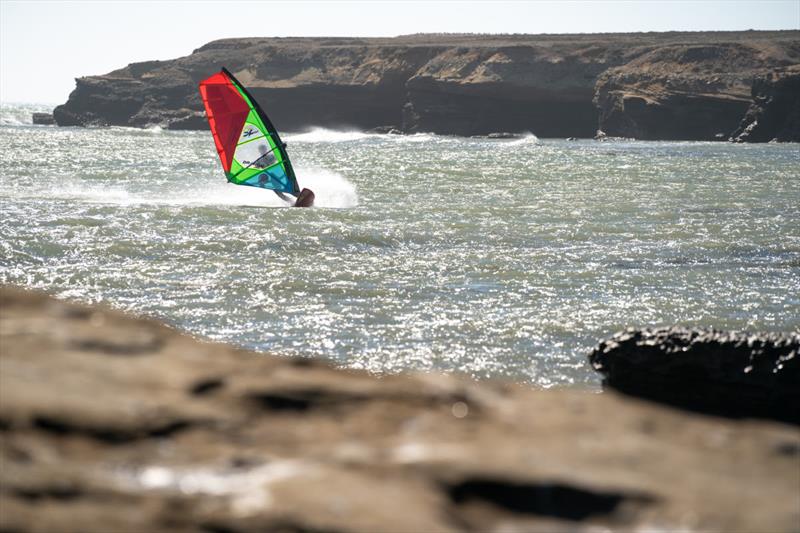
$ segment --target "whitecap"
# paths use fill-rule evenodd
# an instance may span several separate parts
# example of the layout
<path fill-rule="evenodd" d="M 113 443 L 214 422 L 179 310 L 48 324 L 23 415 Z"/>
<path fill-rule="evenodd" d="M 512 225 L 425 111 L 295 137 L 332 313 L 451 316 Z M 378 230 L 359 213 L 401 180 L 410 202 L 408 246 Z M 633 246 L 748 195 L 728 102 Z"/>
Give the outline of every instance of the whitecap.
<path fill-rule="evenodd" d="M 537 145 L 541 144 L 539 139 L 536 135 L 531 132 L 526 132 L 520 137 L 509 141 L 507 140 L 502 140 L 501 146 L 508 147 L 517 147 L 527 145 Z"/>
<path fill-rule="evenodd" d="M 315 127 L 306 132 L 293 134 L 288 134 L 284 135 L 287 141 L 303 143 L 327 143 L 348 142 L 371 138 L 382 137 L 378 134 L 368 133 L 356 130 L 336 130 L 319 127 Z"/>

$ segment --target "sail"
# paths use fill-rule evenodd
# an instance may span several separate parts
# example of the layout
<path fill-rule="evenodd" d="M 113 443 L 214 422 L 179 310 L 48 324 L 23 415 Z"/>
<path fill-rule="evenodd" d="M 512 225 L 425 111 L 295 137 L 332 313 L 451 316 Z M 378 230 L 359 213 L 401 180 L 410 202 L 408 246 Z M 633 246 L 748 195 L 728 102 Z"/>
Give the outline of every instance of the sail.
<path fill-rule="evenodd" d="M 208 121 L 221 162 L 228 181 L 236 184 L 259 187 L 297 195 L 299 188 L 286 149 L 273 125 L 255 100 L 230 72 L 224 69 L 200 82 L 199 89 L 206 111 Z"/>

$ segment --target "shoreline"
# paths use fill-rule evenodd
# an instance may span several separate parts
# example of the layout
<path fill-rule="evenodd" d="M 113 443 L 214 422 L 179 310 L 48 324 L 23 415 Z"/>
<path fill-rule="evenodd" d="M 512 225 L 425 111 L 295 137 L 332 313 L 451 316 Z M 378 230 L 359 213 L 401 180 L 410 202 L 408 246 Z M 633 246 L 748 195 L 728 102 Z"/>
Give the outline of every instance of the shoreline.
<path fill-rule="evenodd" d="M 467 140 L 517 141 L 531 137 L 541 141 L 551 141 L 584 142 L 590 141 L 614 143 L 627 142 L 665 142 L 688 143 L 767 144 L 799 144 L 800 140 L 780 140 L 774 139 L 757 143 L 751 143 L 729 138 L 722 139 L 696 140 L 679 139 L 661 140 L 639 139 L 627 137 L 613 137 L 605 135 L 601 132 L 593 136 L 587 137 L 541 137 L 529 131 L 525 132 L 493 132 L 483 135 L 438 134 L 433 132 L 422 132 L 408 133 L 396 131 L 384 132 L 365 130 L 327 128 L 315 126 L 300 130 L 287 130 L 280 132 L 284 135 L 302 135 L 321 130 L 325 132 L 337 134 L 350 134 L 354 133 L 367 135 L 411 137 L 418 135 L 434 135 L 438 137 L 453 138 Z M 12 124 L 4 124 L 3 127 L 34 126 L 53 126 L 66 129 L 70 128 L 91 130 L 96 129 L 130 128 L 134 130 L 151 131 L 155 129 L 173 132 L 178 131 L 201 132 L 205 129 L 189 130 L 176 130 L 164 129 L 162 125 L 155 124 L 135 126 L 94 125 L 88 126 L 60 126 L 52 120 L 52 113 L 44 113 L 40 112 L 34 114 L 47 116 L 40 122 Z"/>

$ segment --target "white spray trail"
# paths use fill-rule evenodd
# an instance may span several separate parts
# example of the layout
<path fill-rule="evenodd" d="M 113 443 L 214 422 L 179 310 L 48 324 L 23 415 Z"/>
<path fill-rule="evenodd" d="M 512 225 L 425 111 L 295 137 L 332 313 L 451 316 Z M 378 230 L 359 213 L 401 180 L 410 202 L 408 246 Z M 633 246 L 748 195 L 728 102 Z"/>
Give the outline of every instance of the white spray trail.
<path fill-rule="evenodd" d="M 288 134 L 282 136 L 290 143 L 331 143 L 355 141 L 364 139 L 381 137 L 381 135 L 352 130 L 346 131 L 326 129 L 327 128 L 315 127 L 304 133 Z"/>
<path fill-rule="evenodd" d="M 300 188 L 309 187 L 315 194 L 315 207 L 332 208 L 349 208 L 357 206 L 359 202 L 356 187 L 342 175 L 325 169 L 311 169 L 295 168 Z"/>

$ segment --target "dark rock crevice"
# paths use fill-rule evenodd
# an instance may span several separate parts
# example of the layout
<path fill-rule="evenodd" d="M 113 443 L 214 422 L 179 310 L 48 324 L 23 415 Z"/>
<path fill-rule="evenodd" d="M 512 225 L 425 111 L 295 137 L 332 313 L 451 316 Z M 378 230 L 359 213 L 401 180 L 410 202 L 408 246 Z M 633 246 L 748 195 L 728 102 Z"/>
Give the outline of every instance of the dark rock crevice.
<path fill-rule="evenodd" d="M 756 79 L 752 87 L 752 102 L 738 127 L 732 134 L 733 141 L 742 142 L 768 142 L 774 140 L 780 142 L 800 142 L 800 66 L 788 69 L 779 69 Z"/>
<path fill-rule="evenodd" d="M 52 486 L 36 488 L 18 488 L 13 491 L 16 496 L 29 501 L 50 500 L 70 501 L 78 499 L 85 496 L 85 492 L 78 487 L 52 485 Z"/>
<path fill-rule="evenodd" d="M 719 98 L 688 94 L 674 94 L 658 100 L 654 100 L 638 95 L 631 95 L 612 92 L 598 95 L 597 102 L 600 109 L 600 129 L 609 135 L 617 137 L 628 137 L 643 140 L 723 140 L 735 128 L 749 104 L 747 100 Z"/>
<path fill-rule="evenodd" d="M 592 137 L 597 126 L 596 111 L 590 97 L 581 100 L 565 101 L 556 95 L 528 99 L 507 99 L 475 94 L 455 94 L 444 91 L 415 89 L 410 91 L 408 101 L 403 110 L 403 130 L 410 133 L 427 132 L 468 136 L 483 135 L 494 132 L 530 132 L 542 137 Z"/>
<path fill-rule="evenodd" d="M 193 422 L 182 420 L 170 421 L 148 427 L 118 427 L 81 424 L 70 420 L 44 415 L 38 415 L 33 420 L 33 426 L 37 429 L 54 435 L 63 436 L 80 435 L 111 444 L 123 444 L 142 439 L 169 437 L 195 426 Z"/>
<path fill-rule="evenodd" d="M 645 505 L 654 501 L 653 497 L 640 494 L 629 494 L 618 492 L 589 490 L 565 484 L 557 483 L 528 484 L 490 479 L 476 479 L 465 480 L 452 486 L 448 490 L 449 496 L 457 506 L 463 506 L 478 502 L 485 502 L 511 512 L 551 517 L 571 521 L 581 521 L 593 517 L 613 514 L 625 502 L 637 505 Z"/>

